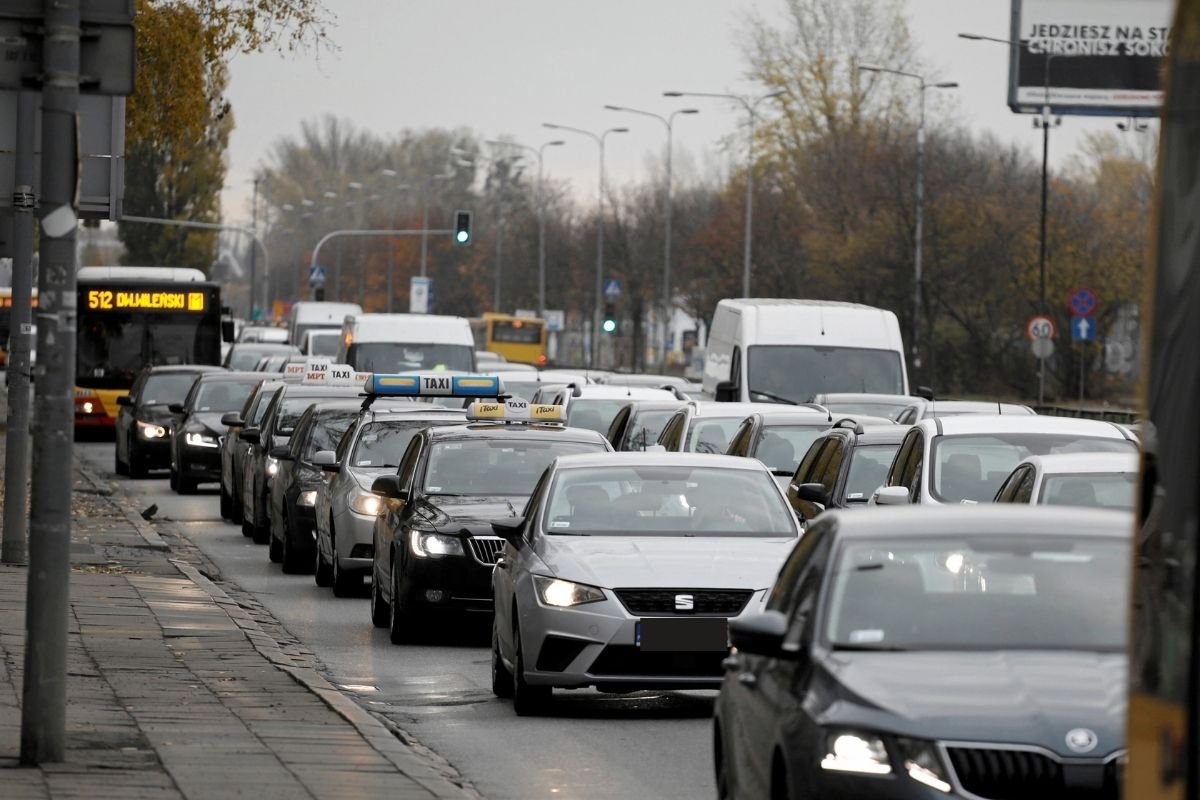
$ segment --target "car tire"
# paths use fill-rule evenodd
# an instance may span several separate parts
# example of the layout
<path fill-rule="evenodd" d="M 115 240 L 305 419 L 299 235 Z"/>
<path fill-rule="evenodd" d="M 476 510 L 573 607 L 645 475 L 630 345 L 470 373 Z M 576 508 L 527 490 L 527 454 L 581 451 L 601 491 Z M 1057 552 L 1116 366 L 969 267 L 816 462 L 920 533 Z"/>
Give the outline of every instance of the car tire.
<path fill-rule="evenodd" d="M 373 626 L 377 628 L 384 628 L 389 626 L 390 620 L 390 604 L 383 600 L 380 589 L 380 582 L 372 571 L 371 591 L 370 614 Z"/>
<path fill-rule="evenodd" d="M 783 764 L 782 757 L 777 753 L 773 759 L 771 772 L 770 791 L 770 800 L 791 800 L 791 796 L 788 785 L 788 780 L 787 771 Z"/>
<path fill-rule="evenodd" d="M 147 477 L 148 470 L 145 464 L 145 459 L 139 455 L 132 442 L 130 442 L 127 448 L 127 474 L 133 479 L 143 479 Z"/>
<path fill-rule="evenodd" d="M 268 532 L 268 555 L 271 562 L 278 563 L 283 560 L 283 547 L 281 542 Z"/>
<path fill-rule="evenodd" d="M 342 598 L 357 597 L 361 595 L 362 587 L 362 574 L 356 570 L 348 572 L 340 567 L 338 560 L 338 555 L 335 535 L 335 531 L 331 527 L 330 546 L 332 555 L 331 559 L 332 583 L 333 594 L 337 597 Z"/>
<path fill-rule="evenodd" d="M 524 680 L 525 666 L 524 655 L 519 626 L 514 625 L 514 650 L 515 654 L 512 684 L 512 694 L 514 710 L 518 716 L 536 716 L 544 713 L 552 700 L 553 690 L 551 686 L 531 685 Z"/>
<path fill-rule="evenodd" d="M 177 472 L 175 470 L 173 465 L 171 468 L 169 480 L 169 487 L 172 491 L 177 492 L 179 488 Z"/>
<path fill-rule="evenodd" d="M 244 512 L 241 499 L 240 486 L 237 492 L 231 492 L 231 508 L 230 521 L 234 524 L 242 524 L 244 517 Z"/>
<path fill-rule="evenodd" d="M 398 586 L 399 572 L 396 566 L 397 562 L 394 558 L 392 573 L 392 599 L 389 605 L 390 614 L 388 623 L 389 633 L 389 638 L 392 644 L 397 645 L 409 643 L 418 637 L 419 631 L 418 625 L 412 613 L 405 610 L 400 603 L 400 594 Z"/>
<path fill-rule="evenodd" d="M 311 559 L 306 561 L 303 557 L 303 551 L 296 546 L 289 514 L 284 511 L 281 528 L 282 538 L 280 545 L 282 571 L 286 574 L 306 574 L 311 571 L 314 563 Z"/>
<path fill-rule="evenodd" d="M 230 519 L 232 514 L 231 507 L 231 499 L 222 482 L 219 491 L 219 505 L 221 518 L 226 520 Z"/>
<path fill-rule="evenodd" d="M 493 616 L 491 639 L 491 668 L 492 690 L 494 695 L 499 698 L 512 698 L 513 684 L 512 674 L 504 664 L 500 653 L 498 633 L 495 617 Z"/>
<path fill-rule="evenodd" d="M 241 530 L 244 537 L 253 539 L 255 535 L 255 529 L 252 523 L 245 519 L 241 520 Z"/>
<path fill-rule="evenodd" d="M 714 757 L 715 777 L 718 800 L 732 800 L 729 770 L 721 728 L 719 724 L 714 724 Z"/>
<path fill-rule="evenodd" d="M 198 481 L 180 476 L 177 479 L 177 490 L 180 495 L 192 495 L 196 493 L 198 488 Z"/>
<path fill-rule="evenodd" d="M 119 476 L 129 475 L 129 464 L 121 461 L 118 448 L 114 445 L 114 472 Z"/>
<path fill-rule="evenodd" d="M 332 568 L 325 560 L 322 555 L 318 544 L 315 548 L 314 567 L 314 578 L 315 582 L 318 587 L 327 588 L 332 584 Z"/>
<path fill-rule="evenodd" d="M 252 508 L 249 515 L 252 521 L 253 539 L 256 544 L 270 544 L 272 540 L 271 529 L 269 520 L 259 525 L 255 519 L 257 515 L 256 510 Z M 265 507 L 267 499 L 263 498 L 262 502 Z"/>

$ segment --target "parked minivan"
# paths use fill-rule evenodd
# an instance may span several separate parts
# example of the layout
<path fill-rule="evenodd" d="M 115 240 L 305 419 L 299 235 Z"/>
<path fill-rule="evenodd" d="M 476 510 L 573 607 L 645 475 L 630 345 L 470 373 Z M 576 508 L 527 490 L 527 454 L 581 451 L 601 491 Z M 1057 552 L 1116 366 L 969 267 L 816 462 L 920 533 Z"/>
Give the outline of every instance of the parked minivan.
<path fill-rule="evenodd" d="M 708 337 L 703 386 L 705 394 L 723 402 L 749 402 L 804 403 L 818 393 L 847 392 L 907 395 L 909 390 L 903 346 L 897 318 L 891 311 L 854 303 L 787 299 L 723 299 L 718 303 Z"/>
<path fill-rule="evenodd" d="M 354 303 L 318 301 L 299 301 L 292 306 L 289 319 L 289 342 L 301 346 L 304 332 L 314 329 L 331 329 L 340 330 L 346 317 L 362 313 L 362 308 Z"/>
<path fill-rule="evenodd" d="M 428 370 L 470 372 L 475 370 L 475 346 L 468 319 L 461 317 L 414 314 L 357 314 L 346 317 L 342 329 L 342 340 L 338 360 L 361 372 L 397 373 Z"/>

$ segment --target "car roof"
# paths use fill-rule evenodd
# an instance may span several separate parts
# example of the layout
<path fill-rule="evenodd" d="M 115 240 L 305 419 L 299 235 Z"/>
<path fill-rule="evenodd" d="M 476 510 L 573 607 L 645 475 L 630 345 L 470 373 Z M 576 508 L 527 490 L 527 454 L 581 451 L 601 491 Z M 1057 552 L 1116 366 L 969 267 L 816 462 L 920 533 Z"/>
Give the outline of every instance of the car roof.
<path fill-rule="evenodd" d="M 333 386 L 317 384 L 297 384 L 285 382 L 282 389 L 287 397 L 323 397 L 338 398 L 347 396 L 356 397 L 364 395 L 360 386 Z"/>
<path fill-rule="evenodd" d="M 674 399 L 675 395 L 670 391 L 652 387 L 603 384 L 584 384 L 578 386 L 580 397 L 573 397 L 572 400 L 589 399 L 616 399 L 627 398 L 631 400 L 644 399 Z"/>
<path fill-rule="evenodd" d="M 643 411 L 674 411 L 684 406 L 688 402 L 683 400 L 677 400 L 669 401 L 668 400 L 636 400 L 626 404 L 633 407 L 633 413 L 637 413 Z"/>
<path fill-rule="evenodd" d="M 695 417 L 720 418 L 747 417 L 755 413 L 762 413 L 766 414 L 779 412 L 781 408 L 779 404 L 769 403 L 739 402 L 720 402 L 709 400 L 689 402 L 693 410 L 691 414 Z M 784 409 L 791 408 L 783 405 Z"/>
<path fill-rule="evenodd" d="M 917 425 L 927 433 L 946 436 L 997 433 L 1030 433 L 1061 434 L 1132 440 L 1119 426 L 1105 421 L 1075 418 L 1031 415 L 961 415 L 921 420 Z"/>
<path fill-rule="evenodd" d="M 890 444 L 902 442 L 910 426 L 894 425 L 887 425 L 865 426 L 862 433 L 856 436 L 856 445 Z"/>
<path fill-rule="evenodd" d="M 1021 463 L 1033 465 L 1039 472 L 1046 474 L 1083 473 L 1128 473 L 1137 472 L 1140 467 L 1140 455 L 1136 453 L 1102 452 L 1088 452 L 1040 455 L 1027 458 Z"/>
<path fill-rule="evenodd" d="M 677 466 L 707 467 L 766 472 L 767 468 L 759 460 L 721 454 L 706 454 L 687 452 L 616 452 L 614 453 L 582 454 L 558 457 L 557 462 L 559 468 L 588 468 L 618 466 L 633 466 L 654 467 Z"/>
<path fill-rule="evenodd" d="M 184 365 L 159 365 L 147 367 L 147 372 L 154 375 L 162 374 L 183 373 L 181 374 L 194 373 L 225 372 L 224 368 L 219 366 L 211 365 L 188 364 Z"/>
<path fill-rule="evenodd" d="M 227 382 L 250 383 L 257 383 L 262 381 L 263 372 L 240 371 L 234 372 L 222 370 L 218 371 L 204 372 L 198 375 L 197 381 L 207 382 Z"/>
<path fill-rule="evenodd" d="M 926 413 L 935 414 L 942 412 L 960 412 L 983 414 L 989 414 L 997 412 L 1006 415 L 1011 414 L 1031 416 L 1035 413 L 1030 407 L 1021 404 L 985 401 L 957 400 L 943 400 L 941 401 L 924 401 Z"/>
<path fill-rule="evenodd" d="M 833 424 L 828 413 L 814 410 L 795 410 L 763 411 L 757 412 L 753 415 L 760 417 L 765 427 L 799 424 L 823 424 L 828 427 Z M 838 420 L 835 416 L 834 421 Z"/>
<path fill-rule="evenodd" d="M 899 407 L 906 407 L 921 399 L 914 396 L 883 393 L 826 393 L 814 395 L 814 401 L 826 405 L 830 404 L 862 402 L 877 403 L 886 403 L 893 404 Z"/>
<path fill-rule="evenodd" d="M 430 437 L 438 440 L 461 439 L 529 438 L 530 434 L 537 436 L 554 435 L 568 441 L 591 443 L 606 443 L 607 439 L 603 435 L 588 429 L 546 424 L 521 423 L 471 422 L 467 424 L 434 426 L 429 429 Z"/>
<path fill-rule="evenodd" d="M 276 353 L 293 353 L 298 351 L 297 347 L 293 345 L 285 343 L 272 341 L 243 341 L 234 343 L 231 348 L 235 350 L 242 349 L 250 349 Z"/>
<path fill-rule="evenodd" d="M 976 534 L 1004 536 L 1037 535 L 1086 535 L 1125 539 L 1132 537 L 1135 519 L 1131 512 L 1082 508 L 1003 503 L 962 506 L 949 505 L 927 506 L 918 505 L 877 507 L 847 511 L 832 510 L 821 515 L 814 524 L 836 525 L 839 537 L 880 539 L 925 536 Z"/>

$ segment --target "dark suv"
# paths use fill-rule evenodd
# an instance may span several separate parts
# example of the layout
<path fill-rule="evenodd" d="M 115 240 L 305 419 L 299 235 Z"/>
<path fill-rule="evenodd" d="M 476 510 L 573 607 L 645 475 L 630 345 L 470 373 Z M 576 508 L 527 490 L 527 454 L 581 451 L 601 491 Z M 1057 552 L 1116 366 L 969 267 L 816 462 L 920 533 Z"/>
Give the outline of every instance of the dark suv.
<path fill-rule="evenodd" d="M 786 491 L 788 501 L 799 518 L 808 523 L 823 511 L 836 508 L 865 508 L 876 489 L 885 483 L 888 470 L 908 428 L 900 425 L 866 426 L 852 419 L 843 419 L 815 440 L 801 460 Z"/>

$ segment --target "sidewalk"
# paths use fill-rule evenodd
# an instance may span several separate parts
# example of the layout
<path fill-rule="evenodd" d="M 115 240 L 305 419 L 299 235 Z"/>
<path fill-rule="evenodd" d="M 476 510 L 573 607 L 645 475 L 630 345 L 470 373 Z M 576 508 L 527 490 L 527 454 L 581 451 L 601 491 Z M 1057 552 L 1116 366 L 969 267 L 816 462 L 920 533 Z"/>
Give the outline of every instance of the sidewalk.
<path fill-rule="evenodd" d="M 261 609 L 246 609 L 167 547 L 167 543 L 102 482 L 77 465 L 72 558 L 66 761 L 33 769 L 18 766 L 24 638 L 25 567 L 0 566 L 0 795 L 6 800 L 54 798 L 253 798 L 259 800 L 310 798 L 475 798 L 477 794 L 456 784 L 449 770 L 403 740 L 326 681 L 292 643 L 281 643 L 259 623 Z"/>

